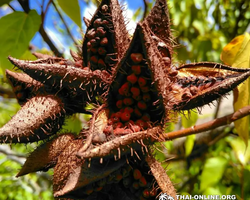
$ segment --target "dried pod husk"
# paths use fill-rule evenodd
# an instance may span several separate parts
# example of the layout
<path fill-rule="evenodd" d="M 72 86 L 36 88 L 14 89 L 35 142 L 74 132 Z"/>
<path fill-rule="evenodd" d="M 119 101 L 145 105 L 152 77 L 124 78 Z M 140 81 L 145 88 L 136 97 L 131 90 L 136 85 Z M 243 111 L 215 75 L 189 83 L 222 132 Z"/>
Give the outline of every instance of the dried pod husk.
<path fill-rule="evenodd" d="M 50 168 L 54 167 L 57 163 L 57 161 L 59 156 L 74 138 L 74 135 L 69 133 L 64 133 L 64 134 L 56 136 L 51 140 L 41 145 L 30 154 L 19 172 L 16 176 L 17 177 L 25 175 L 29 173 L 40 171 L 46 171 Z"/>
<path fill-rule="evenodd" d="M 166 51 L 165 55 L 166 57 L 168 53 L 169 55 L 170 59 L 173 52 L 172 41 L 172 37 L 170 29 L 170 20 L 167 2 L 166 0 L 156 0 L 154 7 L 151 10 L 149 14 L 145 19 L 144 22 L 148 24 L 149 27 L 152 31 L 167 47 Z M 160 46 L 159 45 L 160 49 L 161 44 L 159 44 Z"/>
<path fill-rule="evenodd" d="M 37 94 L 41 94 L 45 92 L 45 89 L 44 84 L 43 84 L 40 82 L 35 80 L 26 74 L 22 73 L 13 72 L 9 70 L 6 70 L 6 76 L 10 82 L 12 86 L 14 92 L 19 104 L 22 105 L 28 101 L 28 99 L 29 99 L 37 95 Z"/>
<path fill-rule="evenodd" d="M 118 65 L 116 72 L 113 77 L 113 80 L 107 95 L 108 108 L 110 111 L 109 121 L 110 119 L 110 125 L 115 125 L 117 122 L 117 118 L 124 124 L 121 128 L 133 130 L 133 125 L 137 131 L 149 129 L 153 123 L 155 125 L 164 124 L 166 118 L 167 121 L 168 111 L 168 107 L 167 103 L 168 99 L 166 88 L 169 83 L 168 78 L 165 74 L 165 66 L 161 54 L 158 50 L 153 38 L 152 37 L 152 33 L 146 23 L 142 23 L 137 26 L 131 43 L 126 53 Z M 121 133 L 118 132 L 117 135 L 122 135 L 127 133 L 121 129 Z M 139 125 L 140 130 L 136 129 Z"/>
<path fill-rule="evenodd" d="M 112 68 L 123 55 L 126 50 L 128 45 L 130 41 L 128 32 L 127 32 L 121 8 L 117 0 L 103 0 L 100 4 L 92 18 L 88 26 L 83 42 L 82 50 L 83 58 L 83 66 L 89 66 L 92 71 L 98 69 L 102 70 L 106 70 L 111 73 Z M 103 49 L 101 52 L 97 49 L 101 47 Z"/>
<path fill-rule="evenodd" d="M 233 68 L 222 64 L 217 63 L 205 62 L 200 63 L 188 64 L 181 65 L 177 70 L 178 74 L 175 81 L 170 88 L 172 88 L 171 95 L 172 96 L 170 104 L 172 104 L 174 110 L 187 110 L 192 109 L 196 107 L 202 106 L 211 102 L 224 95 L 230 91 L 245 80 L 250 76 L 250 70 L 248 69 Z"/>
<path fill-rule="evenodd" d="M 2 127 L 0 129 L 0 143 L 26 143 L 38 141 L 49 137 L 57 132 L 61 127 L 64 121 L 66 112 L 64 109 L 64 105 L 60 98 L 52 95 L 46 95 L 42 96 L 37 96 L 32 98 L 23 105 L 23 106 L 11 120 Z"/>
<path fill-rule="evenodd" d="M 85 99 L 85 101 L 89 101 L 96 98 L 95 97 L 99 94 L 103 93 L 106 85 L 110 84 L 110 75 L 105 71 L 96 70 L 94 71 L 86 70 L 65 64 L 62 65 L 58 64 L 38 63 L 34 63 L 37 61 L 24 61 L 9 57 L 9 60 L 16 66 L 21 69 L 30 76 L 36 80 L 40 81 L 45 85 L 52 87 L 55 91 L 66 90 L 69 95 L 73 96 L 77 96 L 82 95 Z"/>

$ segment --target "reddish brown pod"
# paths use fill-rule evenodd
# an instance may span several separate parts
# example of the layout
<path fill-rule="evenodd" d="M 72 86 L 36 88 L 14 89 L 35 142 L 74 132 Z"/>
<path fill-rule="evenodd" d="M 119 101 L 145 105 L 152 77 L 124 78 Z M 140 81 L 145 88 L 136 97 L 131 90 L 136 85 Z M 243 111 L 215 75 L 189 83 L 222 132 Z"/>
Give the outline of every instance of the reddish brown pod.
<path fill-rule="evenodd" d="M 108 109 L 113 113 L 121 112 L 122 114 L 120 120 L 123 125 L 124 131 L 114 131 L 115 134 L 119 132 L 125 134 L 130 132 L 125 129 L 130 129 L 132 132 L 149 129 L 150 124 L 161 124 L 163 119 L 165 116 L 164 99 L 163 95 L 165 91 L 162 91 L 165 85 L 164 80 L 164 66 L 160 52 L 157 48 L 157 44 L 153 42 L 148 25 L 145 22 L 137 26 L 135 33 L 129 48 L 119 64 L 107 97 L 108 103 Z M 131 107 L 130 112 L 126 112 L 127 107 Z M 133 128 L 134 123 L 138 127 Z M 128 121 L 130 121 L 130 126 L 128 122 Z"/>
<path fill-rule="evenodd" d="M 88 24 L 88 27 L 85 35 L 83 44 L 82 48 L 83 62 L 84 66 L 89 66 L 91 70 L 101 69 L 102 70 L 106 70 L 111 73 L 111 70 L 124 53 L 129 43 L 129 38 L 128 33 L 125 26 L 124 20 L 120 6 L 117 0 L 103 0 L 97 9 L 91 20 Z"/>

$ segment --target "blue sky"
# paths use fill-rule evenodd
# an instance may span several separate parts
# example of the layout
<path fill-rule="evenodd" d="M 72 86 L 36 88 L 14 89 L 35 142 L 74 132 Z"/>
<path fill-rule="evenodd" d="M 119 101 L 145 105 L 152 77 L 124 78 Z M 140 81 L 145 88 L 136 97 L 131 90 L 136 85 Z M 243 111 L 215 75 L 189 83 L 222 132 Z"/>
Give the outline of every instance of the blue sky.
<path fill-rule="evenodd" d="M 51 39 L 60 51 L 65 53 L 66 56 L 69 56 L 69 48 L 74 49 L 74 45 L 72 40 L 61 33 L 59 29 L 63 30 L 64 26 L 58 16 L 56 12 L 52 6 L 48 10 L 47 15 L 45 19 L 44 27 Z M 143 7 L 143 0 L 121 0 L 122 4 L 127 4 L 125 14 L 128 21 L 129 19 L 128 29 L 132 30 L 136 27 L 136 22 L 129 20 L 133 15 L 136 10 L 140 7 Z M 83 0 L 79 0 L 81 11 L 81 17 L 86 16 L 89 18 L 95 12 L 96 8 L 94 5 L 87 5 Z M 80 28 L 76 25 L 74 23 L 71 19 L 66 16 L 64 18 L 66 22 L 72 31 L 75 38 L 81 41 L 82 37 Z M 47 44 L 43 40 L 38 32 L 32 40 L 32 42 L 38 49 L 44 48 L 48 48 Z M 30 5 L 31 9 L 36 9 L 39 14 L 41 14 L 41 8 L 42 0 L 30 0 Z M 10 3 L 16 10 L 21 10 L 19 3 L 15 0 Z M 0 17 L 11 11 L 7 6 L 5 8 L 0 10 Z M 84 23 L 82 23 L 83 33 L 86 29 Z M 45 0 L 46 5 L 49 0 Z"/>

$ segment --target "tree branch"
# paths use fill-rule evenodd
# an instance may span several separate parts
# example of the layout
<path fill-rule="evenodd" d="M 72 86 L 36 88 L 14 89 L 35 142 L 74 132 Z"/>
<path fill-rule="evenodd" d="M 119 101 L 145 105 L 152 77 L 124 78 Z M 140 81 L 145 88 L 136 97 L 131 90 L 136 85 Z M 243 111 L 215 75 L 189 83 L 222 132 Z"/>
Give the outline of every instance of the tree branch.
<path fill-rule="evenodd" d="M 250 114 L 250 105 L 245 107 L 244 107 L 229 115 L 204 123 L 200 125 L 193 126 L 193 127 L 167 133 L 164 133 L 163 135 L 166 140 L 172 140 L 178 138 L 187 136 L 193 134 L 199 133 L 210 130 L 229 124 Z"/>
<path fill-rule="evenodd" d="M 73 36 L 68 27 L 68 26 L 65 21 L 63 17 L 57 7 L 53 1 L 52 2 L 52 3 L 59 16 L 64 24 L 67 32 L 73 41 L 75 45 L 78 45 L 78 43 Z"/>

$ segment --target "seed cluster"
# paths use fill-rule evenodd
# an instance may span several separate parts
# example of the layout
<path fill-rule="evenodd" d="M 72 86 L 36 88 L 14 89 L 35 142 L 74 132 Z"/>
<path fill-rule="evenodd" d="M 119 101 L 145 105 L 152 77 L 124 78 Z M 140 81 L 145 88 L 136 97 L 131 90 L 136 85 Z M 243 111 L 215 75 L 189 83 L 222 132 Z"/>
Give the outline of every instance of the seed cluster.
<path fill-rule="evenodd" d="M 114 97 L 113 104 L 113 111 L 110 115 L 109 119 L 108 124 L 104 131 L 105 134 L 110 134 L 112 130 L 115 135 L 119 135 L 128 134 L 133 132 L 137 132 L 142 130 L 146 130 L 150 126 L 150 122 L 155 122 L 157 119 L 151 119 L 152 112 L 159 109 L 159 98 L 156 93 L 156 89 L 152 83 L 151 75 L 150 71 L 147 66 L 144 59 L 143 54 L 135 52 L 137 53 L 131 53 L 128 59 L 127 71 L 126 75 L 123 74 L 121 83 L 117 93 Z"/>
<path fill-rule="evenodd" d="M 92 70 L 101 69 L 99 70 L 105 69 L 109 69 L 109 67 L 105 65 L 111 63 L 111 60 L 110 55 L 113 51 L 111 47 L 112 43 L 111 39 L 109 39 L 110 31 L 112 25 L 109 19 L 108 6 L 105 3 L 101 8 L 101 9 L 98 15 L 95 15 L 95 18 L 93 19 L 92 28 L 90 26 L 90 28 L 86 34 L 87 42 L 87 49 L 88 57 L 90 61 L 90 67 Z"/>
<path fill-rule="evenodd" d="M 149 176 L 151 175 L 145 173 L 150 169 L 144 170 L 139 167 L 141 166 L 136 166 L 136 168 L 134 168 L 130 165 L 127 164 L 118 170 L 112 173 L 107 177 L 89 185 L 85 187 L 83 193 L 87 195 L 90 195 L 95 192 L 107 192 L 113 188 L 113 184 L 119 184 L 119 186 L 132 195 L 141 200 L 148 199 L 155 199 L 156 195 L 158 194 L 157 189 L 153 188 L 152 183 L 152 176 Z M 145 164 L 144 167 L 146 167 Z"/>

